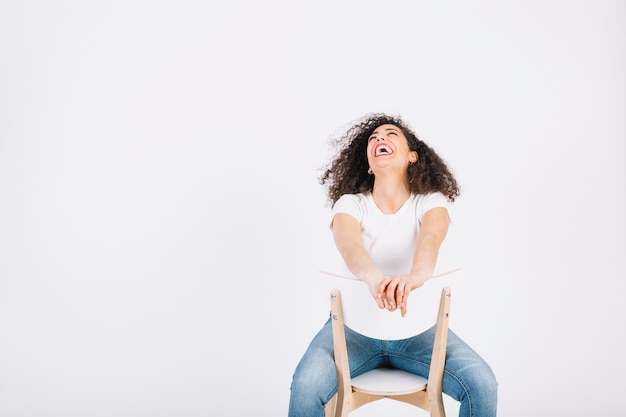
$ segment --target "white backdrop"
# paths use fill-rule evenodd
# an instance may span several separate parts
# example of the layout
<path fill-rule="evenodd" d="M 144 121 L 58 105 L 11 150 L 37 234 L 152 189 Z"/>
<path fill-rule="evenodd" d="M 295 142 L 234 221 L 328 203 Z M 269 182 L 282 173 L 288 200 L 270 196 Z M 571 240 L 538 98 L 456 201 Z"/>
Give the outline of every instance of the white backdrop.
<path fill-rule="evenodd" d="M 327 138 L 364 113 L 381 111 L 400 115 L 452 166 L 464 193 L 452 209 L 453 227 L 442 249 L 439 269 L 464 266 L 467 280 L 453 302 L 452 327 L 491 363 L 500 383 L 499 416 L 623 416 L 622 388 L 625 317 L 626 231 L 626 4 L 622 1 L 275 1 L 42 1 L 0 1 L 0 413 L 1 417 L 286 415 L 292 371 L 311 338 L 326 318 L 328 304 L 315 285 L 316 270 L 337 268 L 337 259 L 328 228 L 329 210 L 317 177 L 329 154 Z M 398 415 L 412 415 L 403 405 L 388 403 L 357 411 L 354 416 L 370 417 L 386 406 Z"/>

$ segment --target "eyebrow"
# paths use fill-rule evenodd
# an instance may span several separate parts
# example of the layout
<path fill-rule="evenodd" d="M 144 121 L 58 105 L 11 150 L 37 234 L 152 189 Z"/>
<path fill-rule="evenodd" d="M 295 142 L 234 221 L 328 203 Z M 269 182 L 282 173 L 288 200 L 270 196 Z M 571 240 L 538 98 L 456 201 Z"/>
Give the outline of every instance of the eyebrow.
<path fill-rule="evenodd" d="M 385 131 L 391 131 L 400 132 L 400 129 L 393 127 L 389 127 L 391 128 L 386 128 Z M 370 137 L 379 132 L 377 131 L 379 130 L 375 130 L 370 136 Z"/>

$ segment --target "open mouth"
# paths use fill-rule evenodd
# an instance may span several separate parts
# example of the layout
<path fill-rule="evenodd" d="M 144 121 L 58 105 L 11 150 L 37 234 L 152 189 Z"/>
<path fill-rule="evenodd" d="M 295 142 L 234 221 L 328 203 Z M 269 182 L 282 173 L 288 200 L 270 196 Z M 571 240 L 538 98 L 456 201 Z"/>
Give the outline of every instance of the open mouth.
<path fill-rule="evenodd" d="M 377 145 L 374 152 L 376 158 L 377 157 L 384 155 L 390 155 L 394 152 L 393 151 L 390 147 L 384 144 L 381 144 Z"/>

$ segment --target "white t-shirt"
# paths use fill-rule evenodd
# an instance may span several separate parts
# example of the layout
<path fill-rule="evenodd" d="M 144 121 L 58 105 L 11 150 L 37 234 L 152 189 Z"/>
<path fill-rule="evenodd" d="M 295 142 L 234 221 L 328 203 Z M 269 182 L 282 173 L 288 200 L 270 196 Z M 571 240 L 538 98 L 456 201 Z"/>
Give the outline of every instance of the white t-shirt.
<path fill-rule="evenodd" d="M 345 213 L 354 217 L 360 224 L 365 248 L 372 258 L 377 267 L 386 275 L 409 273 L 412 266 L 417 237 L 423 215 L 432 208 L 441 207 L 449 209 L 450 203 L 442 193 L 438 192 L 424 195 L 412 194 L 404 204 L 396 213 L 386 214 L 381 211 L 374 201 L 371 192 L 355 194 L 346 194 L 340 197 L 335 204 L 332 211 L 333 216 L 338 213 Z"/>

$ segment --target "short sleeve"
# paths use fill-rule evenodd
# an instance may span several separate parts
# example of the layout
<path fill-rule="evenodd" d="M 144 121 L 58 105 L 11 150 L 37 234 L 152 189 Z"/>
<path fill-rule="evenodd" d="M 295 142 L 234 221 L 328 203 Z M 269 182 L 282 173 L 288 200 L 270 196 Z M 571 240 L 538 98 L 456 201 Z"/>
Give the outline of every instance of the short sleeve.
<path fill-rule="evenodd" d="M 352 194 L 344 194 L 336 201 L 332 209 L 332 217 L 339 213 L 343 213 L 348 214 L 352 216 L 360 223 L 362 222 L 364 212 L 362 203 L 358 195 Z M 331 229 L 332 227 L 332 219 L 331 221 Z"/>
<path fill-rule="evenodd" d="M 417 217 L 420 224 L 422 218 L 426 212 L 434 208 L 441 207 L 446 208 L 449 216 L 450 210 L 450 203 L 443 193 L 439 192 L 435 192 L 423 196 L 422 201 L 418 204 L 417 209 Z"/>

